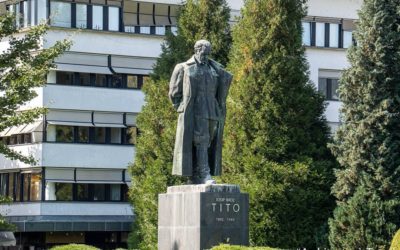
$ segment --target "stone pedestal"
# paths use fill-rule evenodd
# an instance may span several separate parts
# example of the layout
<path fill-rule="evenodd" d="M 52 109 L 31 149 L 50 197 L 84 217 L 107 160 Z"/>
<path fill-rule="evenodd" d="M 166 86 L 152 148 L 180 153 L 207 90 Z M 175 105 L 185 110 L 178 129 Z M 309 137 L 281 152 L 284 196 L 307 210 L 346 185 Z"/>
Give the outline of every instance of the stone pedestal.
<path fill-rule="evenodd" d="M 248 194 L 240 193 L 240 186 L 224 184 L 220 185 L 191 185 L 175 186 L 169 187 L 167 193 L 159 195 L 158 214 L 158 250 L 198 250 L 209 249 L 221 243 L 226 243 L 234 245 L 248 245 L 249 241 L 249 223 L 248 219 L 249 207 L 249 201 Z"/>

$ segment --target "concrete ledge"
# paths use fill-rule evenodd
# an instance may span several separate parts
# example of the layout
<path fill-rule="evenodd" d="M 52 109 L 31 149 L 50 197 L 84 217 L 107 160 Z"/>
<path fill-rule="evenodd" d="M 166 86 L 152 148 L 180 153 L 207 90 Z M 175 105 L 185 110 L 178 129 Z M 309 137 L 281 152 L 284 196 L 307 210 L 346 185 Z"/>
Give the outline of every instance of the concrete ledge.
<path fill-rule="evenodd" d="M 240 193 L 240 188 L 238 185 L 226 184 L 202 184 L 200 185 L 186 185 L 174 186 L 168 187 L 167 192 L 168 194 L 173 193 Z"/>

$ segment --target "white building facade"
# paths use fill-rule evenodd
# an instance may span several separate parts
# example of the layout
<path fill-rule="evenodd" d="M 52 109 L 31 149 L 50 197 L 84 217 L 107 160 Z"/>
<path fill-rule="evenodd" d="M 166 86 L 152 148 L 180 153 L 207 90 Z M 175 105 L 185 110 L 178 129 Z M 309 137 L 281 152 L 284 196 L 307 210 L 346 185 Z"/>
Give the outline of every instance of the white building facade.
<path fill-rule="evenodd" d="M 58 41 L 68 37 L 74 42 L 71 49 L 55 61 L 57 68 L 47 75 L 47 86 L 37 89 L 38 96 L 22 109 L 45 106 L 49 110 L 45 117 L 28 126 L 14 127 L 0 133 L 1 140 L 25 155 L 32 155 L 38 160 L 34 166 L 7 159 L 0 155 L 0 194 L 12 197 L 14 204 L 0 207 L 0 212 L 18 226 L 17 243 L 26 246 L 45 247 L 65 243 L 86 243 L 106 249 L 126 246 L 127 236 L 134 218 L 134 213 L 127 200 L 127 192 L 130 181 L 126 168 L 134 160 L 136 136 L 136 118 L 144 102 L 144 96 L 140 89 L 145 84 L 154 63 L 161 51 L 161 46 L 166 30 L 175 30 L 177 11 L 181 0 L 26 0 L 18 2 L 2 1 L 1 10 L 21 14 L 16 23 L 21 27 L 21 33 L 44 20 L 49 20 L 52 27 L 42 40 L 42 48 L 48 48 Z M 352 45 L 352 32 L 361 0 L 309 0 L 309 14 L 303 21 L 304 34 L 303 40 L 307 50 L 306 54 L 310 64 L 310 79 L 326 97 L 328 104 L 326 114 L 328 122 L 334 129 L 339 123 L 339 102 L 336 91 L 341 71 L 348 66 L 345 49 Z M 233 16 L 237 16 L 243 3 L 239 0 L 229 0 Z M 7 49 L 7 41 L 0 41 L 0 50 Z"/>

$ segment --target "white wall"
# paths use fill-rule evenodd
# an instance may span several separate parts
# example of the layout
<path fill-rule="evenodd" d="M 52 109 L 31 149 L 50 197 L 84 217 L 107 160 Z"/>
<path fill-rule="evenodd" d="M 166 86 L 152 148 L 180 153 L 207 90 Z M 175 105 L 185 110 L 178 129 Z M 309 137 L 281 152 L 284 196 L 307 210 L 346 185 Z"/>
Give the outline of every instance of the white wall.
<path fill-rule="evenodd" d="M 60 167 L 83 168 L 104 168 L 111 169 L 113 168 L 118 169 L 125 168 L 133 161 L 135 154 L 135 149 L 133 145 L 100 145 L 102 144 L 95 145 L 91 144 L 47 143 L 42 144 L 43 151 L 42 166 L 49 167 Z"/>
<path fill-rule="evenodd" d="M 108 216 L 112 215 L 119 216 L 133 216 L 133 209 L 129 204 L 125 203 L 117 203 L 115 202 L 111 203 L 103 202 L 99 203 L 89 202 L 38 202 L 34 203 L 24 202 L 7 205 L 0 205 L 0 214 L 7 216 L 33 216 L 56 215 L 63 215 L 72 216 L 76 215 L 99 216 Z"/>
<path fill-rule="evenodd" d="M 104 88 L 57 85 L 48 85 L 43 88 L 43 102 L 44 106 L 53 109 L 61 109 L 82 110 L 99 111 L 122 112 L 129 112 L 136 113 L 141 111 L 144 100 L 144 95 L 142 91 L 138 90 L 122 89 Z"/>
<path fill-rule="evenodd" d="M 72 39 L 74 43 L 70 50 L 77 52 L 94 53 L 129 56 L 148 57 L 158 57 L 161 52 L 161 48 L 160 45 L 163 40 L 164 36 L 144 35 L 115 32 L 111 32 L 92 30 L 76 31 L 68 29 L 61 29 L 53 28 L 45 35 L 44 48 L 47 48 L 51 46 L 57 41 L 67 38 Z"/>
<path fill-rule="evenodd" d="M 42 144 L 27 144 L 29 145 L 10 146 L 10 148 L 19 152 L 23 155 L 26 156 L 32 155 L 37 161 L 36 165 L 33 166 L 41 166 L 42 164 Z M 32 167 L 32 165 L 26 164 L 21 162 L 17 160 L 11 160 L 5 157 L 4 155 L 0 154 L 0 169 L 10 169 L 27 168 Z"/>
<path fill-rule="evenodd" d="M 358 19 L 357 11 L 361 8 L 362 0 L 308 0 L 308 16 L 333 17 L 351 19 Z"/>

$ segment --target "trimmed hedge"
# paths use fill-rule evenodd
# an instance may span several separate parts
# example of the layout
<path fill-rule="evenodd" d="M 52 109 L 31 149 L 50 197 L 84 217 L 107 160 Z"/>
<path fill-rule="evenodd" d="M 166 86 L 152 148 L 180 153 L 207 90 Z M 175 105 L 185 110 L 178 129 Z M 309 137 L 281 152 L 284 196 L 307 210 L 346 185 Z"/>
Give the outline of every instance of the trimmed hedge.
<path fill-rule="evenodd" d="M 279 250 L 275 248 L 265 247 L 253 247 L 239 246 L 227 245 L 223 244 L 225 245 L 220 245 L 212 248 L 212 250 Z"/>
<path fill-rule="evenodd" d="M 393 238 L 391 245 L 390 250 L 400 250 L 400 231 L 399 229 Z"/>
<path fill-rule="evenodd" d="M 68 245 L 56 246 L 50 249 L 53 250 L 99 250 L 101 249 L 92 246 L 81 244 L 70 244 Z"/>

